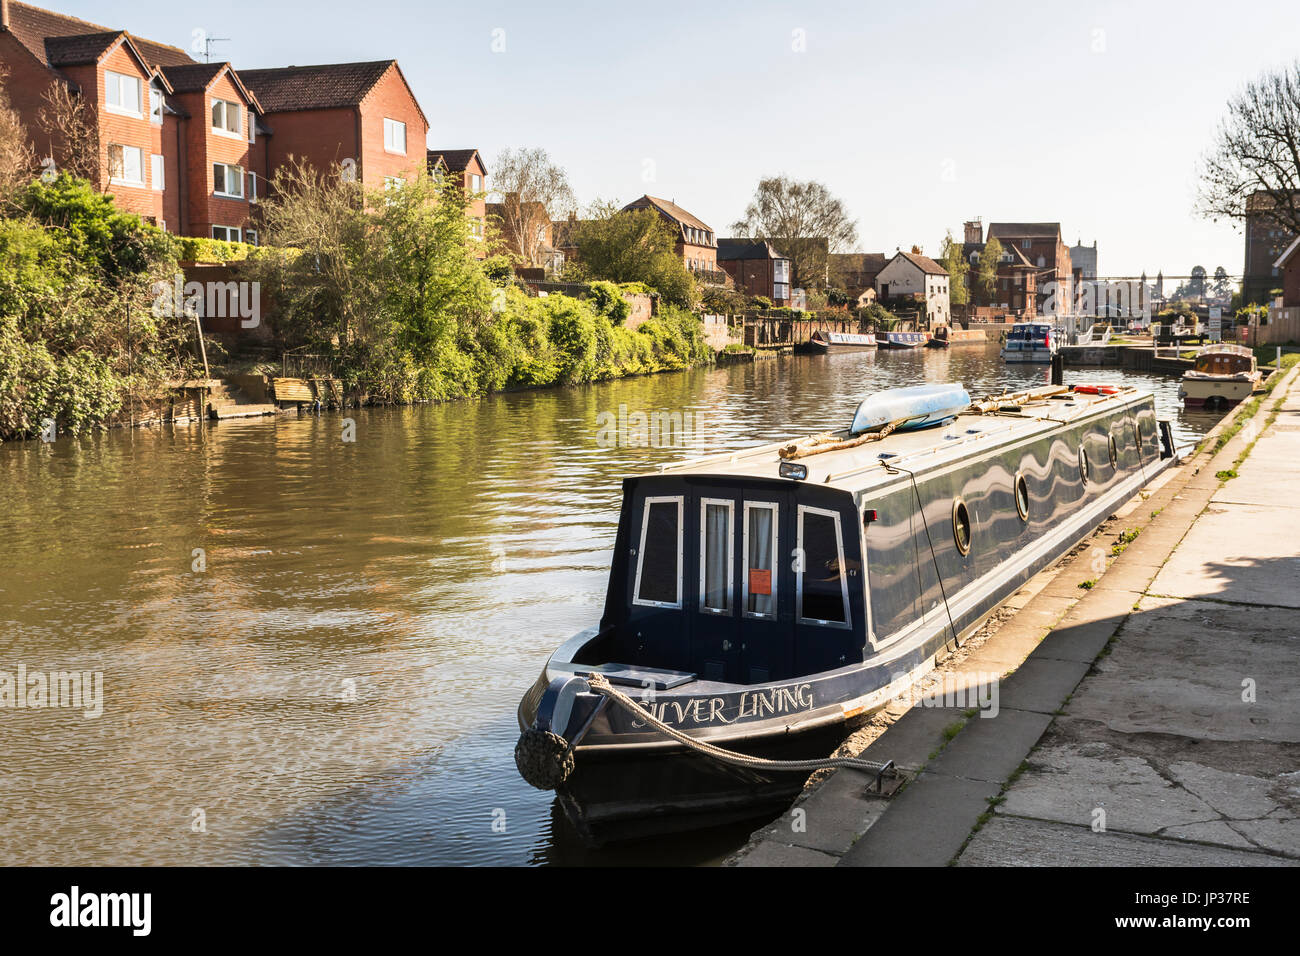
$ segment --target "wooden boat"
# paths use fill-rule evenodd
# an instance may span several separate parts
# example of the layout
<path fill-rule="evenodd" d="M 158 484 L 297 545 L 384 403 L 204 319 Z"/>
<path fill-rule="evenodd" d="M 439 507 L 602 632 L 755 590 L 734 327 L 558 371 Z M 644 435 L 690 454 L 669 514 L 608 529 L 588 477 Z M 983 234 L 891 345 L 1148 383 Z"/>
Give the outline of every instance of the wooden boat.
<path fill-rule="evenodd" d="M 878 348 L 875 336 L 871 333 L 850 333 L 815 330 L 810 338 L 809 343 L 813 350 L 821 353 L 865 350 Z"/>
<path fill-rule="evenodd" d="M 1185 372 L 1182 379 L 1179 394 L 1187 408 L 1204 408 L 1208 410 L 1226 410 L 1248 398 L 1259 385 L 1262 377 L 1252 350 L 1243 346 L 1225 343 L 1205 346 L 1196 355 L 1193 367 Z"/>
<path fill-rule="evenodd" d="M 949 330 L 947 326 L 941 326 L 934 331 L 924 345 L 929 348 L 948 348 L 950 344 L 949 334 Z"/>
<path fill-rule="evenodd" d="M 741 819 L 785 804 L 802 788 L 807 772 L 732 767 L 696 750 L 702 744 L 775 759 L 824 757 L 842 740 L 850 722 L 883 706 L 933 667 L 945 647 L 962 640 L 1031 576 L 1059 558 L 1175 460 L 1169 425 L 1157 421 L 1152 394 L 1126 386 L 1071 391 L 1059 385 L 970 404 L 928 428 L 904 428 L 942 414 L 961 386 L 944 386 L 919 396 L 882 393 L 862 403 L 851 429 L 696 459 L 626 480 L 605 605 L 600 622 L 559 646 L 519 705 L 516 762 L 530 784 L 556 791 L 561 806 L 584 838 L 593 842 Z M 683 744 L 650 724 L 651 717 L 682 736 Z M 615 703 L 607 688 L 619 687 L 626 699 Z"/>
<path fill-rule="evenodd" d="M 1001 355 L 1007 363 L 1050 363 L 1059 346 L 1060 335 L 1049 323 L 1043 322 L 1014 323 L 1008 334 Z"/>
<path fill-rule="evenodd" d="M 923 332 L 886 332 L 882 338 L 878 336 L 877 339 L 881 348 L 900 349 L 916 348 L 924 346 L 929 338 L 928 334 Z"/>

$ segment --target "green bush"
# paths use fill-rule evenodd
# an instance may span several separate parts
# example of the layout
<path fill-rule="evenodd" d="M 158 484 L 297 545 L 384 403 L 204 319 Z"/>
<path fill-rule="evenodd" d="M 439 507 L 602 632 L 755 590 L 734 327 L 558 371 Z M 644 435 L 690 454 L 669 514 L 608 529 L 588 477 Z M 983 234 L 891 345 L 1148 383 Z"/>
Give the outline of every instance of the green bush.
<path fill-rule="evenodd" d="M 179 261 L 205 263 L 221 263 L 245 260 L 255 255 L 258 247 L 246 243 L 225 241 L 209 238 L 172 236 L 175 246 L 175 256 Z"/>

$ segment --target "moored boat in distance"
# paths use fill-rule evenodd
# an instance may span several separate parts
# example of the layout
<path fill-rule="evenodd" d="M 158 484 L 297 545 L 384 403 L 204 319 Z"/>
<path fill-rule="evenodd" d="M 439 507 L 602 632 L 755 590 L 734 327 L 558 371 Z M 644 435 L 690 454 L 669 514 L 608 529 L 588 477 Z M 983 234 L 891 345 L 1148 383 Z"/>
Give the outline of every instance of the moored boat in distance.
<path fill-rule="evenodd" d="M 1152 394 L 1126 386 L 1071 390 L 1057 385 L 970 403 L 960 384 L 875 394 L 860 404 L 850 429 L 663 466 L 658 473 L 626 478 L 603 615 L 597 625 L 569 639 L 554 652 L 519 705 L 516 762 L 528 783 L 555 791 L 567 816 L 590 842 L 707 825 L 754 815 L 786 804 L 801 789 L 808 772 L 724 764 L 702 746 L 769 759 L 825 758 L 842 740 L 849 722 L 880 708 L 933 667 L 937 656 L 967 635 L 1031 576 L 1060 557 L 1175 460 L 1169 424 L 1157 422 Z"/>
<path fill-rule="evenodd" d="M 813 350 L 821 353 L 875 349 L 879 346 L 873 333 L 851 333 L 815 330 L 810 338 L 809 343 Z"/>
<path fill-rule="evenodd" d="M 1204 346 L 1196 355 L 1193 367 L 1185 372 L 1180 385 L 1179 396 L 1188 408 L 1204 408 L 1208 410 L 1226 410 L 1247 399 L 1260 384 L 1262 377 L 1253 351 L 1241 345 L 1223 343 Z"/>
<path fill-rule="evenodd" d="M 915 348 L 924 346 L 929 338 L 929 334 L 922 332 L 891 332 L 884 333 L 883 338 L 877 336 L 880 347 L 894 349 Z"/>
<path fill-rule="evenodd" d="M 1004 360 L 1009 363 L 1050 363 L 1054 355 L 1059 349 L 1059 334 L 1048 322 L 1024 322 L 1014 324 L 1008 332 L 1001 354 Z"/>

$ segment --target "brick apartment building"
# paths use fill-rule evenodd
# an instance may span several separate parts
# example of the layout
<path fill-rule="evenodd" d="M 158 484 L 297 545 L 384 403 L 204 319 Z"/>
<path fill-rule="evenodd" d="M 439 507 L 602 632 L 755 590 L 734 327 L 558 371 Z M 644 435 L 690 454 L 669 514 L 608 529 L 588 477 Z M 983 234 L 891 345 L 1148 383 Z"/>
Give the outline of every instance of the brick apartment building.
<path fill-rule="evenodd" d="M 828 270 L 831 285 L 843 290 L 850 300 L 860 306 L 868 305 L 876 299 L 875 283 L 877 277 L 892 257 L 883 253 L 828 253 Z"/>
<path fill-rule="evenodd" d="M 789 306 L 791 302 L 791 261 L 766 241 L 742 238 L 725 238 L 717 240 L 716 254 L 718 265 L 733 279 L 737 289 L 750 296 L 762 296 L 771 300 L 775 307 Z"/>
<path fill-rule="evenodd" d="M 1069 247 L 1064 243 L 1059 222 L 1039 223 L 989 223 L 988 238 L 997 238 L 1005 250 L 1013 246 L 1018 254 L 1015 260 L 1036 270 L 1036 288 L 1032 296 L 1026 291 L 1026 304 L 1034 300 L 1037 313 L 1044 313 L 1047 298 L 1054 293 L 1058 312 L 1073 312 L 1075 277 Z M 1048 283 L 1055 283 L 1054 289 Z"/>
<path fill-rule="evenodd" d="M 424 161 L 428 123 L 394 60 L 239 72 L 230 63 L 198 63 L 181 49 L 11 0 L 0 0 L 0 64 L 7 68 L 9 94 L 41 157 L 55 155 L 61 146 L 40 132 L 37 117 L 50 86 L 61 84 L 89 105 L 97 138 L 98 168 L 92 178 L 97 187 L 112 193 L 118 206 L 174 233 L 257 242 L 256 202 L 265 192 L 265 181 L 290 155 L 302 156 L 321 168 L 351 159 L 363 184 L 376 189 L 395 177 L 411 177 Z"/>
<path fill-rule="evenodd" d="M 1264 303 L 1269 301 L 1273 291 L 1283 287 L 1281 269 L 1275 264 L 1295 239 L 1297 235 L 1274 220 L 1270 214 L 1274 202 L 1268 193 L 1260 190 L 1251 194 L 1246 200 L 1245 239 L 1245 254 L 1242 291 L 1244 303 Z"/>
<path fill-rule="evenodd" d="M 485 239 L 488 210 L 486 201 L 487 173 L 485 163 L 476 149 L 441 150 L 429 149 L 426 155 L 429 172 L 436 177 L 450 176 L 456 179 L 469 197 L 466 214 L 470 221 L 472 234 L 481 242 Z M 477 254 L 480 259 L 486 256 L 486 244 L 482 244 Z"/>

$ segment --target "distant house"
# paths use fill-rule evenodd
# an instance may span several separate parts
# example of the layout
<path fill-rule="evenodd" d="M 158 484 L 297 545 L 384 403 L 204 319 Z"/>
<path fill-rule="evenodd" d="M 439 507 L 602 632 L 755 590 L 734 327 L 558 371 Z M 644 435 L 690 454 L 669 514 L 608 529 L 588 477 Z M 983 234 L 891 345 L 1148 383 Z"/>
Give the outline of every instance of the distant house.
<path fill-rule="evenodd" d="M 1075 279 L 1069 247 L 1062 241 L 1060 222 L 1040 222 L 1036 223 L 990 223 L 987 234 L 990 239 L 997 238 L 1005 250 L 1012 245 L 1037 272 L 1036 311 L 1041 314 L 1054 308 L 1059 313 L 1072 313 L 1075 294 Z"/>
<path fill-rule="evenodd" d="M 1246 199 L 1245 242 L 1245 257 L 1242 288 L 1243 301 L 1247 303 L 1263 303 L 1268 301 L 1273 290 L 1282 287 L 1281 270 L 1277 263 L 1297 235 L 1276 221 L 1271 213 L 1275 203 L 1270 194 L 1258 189 Z"/>
<path fill-rule="evenodd" d="M 623 207 L 623 211 L 652 209 L 677 229 L 678 233 L 676 248 L 688 270 L 702 274 L 701 279 L 716 281 L 718 270 L 717 242 L 712 227 L 669 200 L 645 195 Z"/>
<path fill-rule="evenodd" d="M 950 324 L 949 274 L 941 265 L 923 255 L 900 251 L 894 255 L 876 277 L 876 291 L 881 300 L 911 299 L 923 306 L 927 324 L 931 327 Z"/>
<path fill-rule="evenodd" d="M 1277 281 L 1282 290 L 1283 308 L 1300 308 L 1300 237 L 1296 237 L 1272 265 L 1277 274 Z"/>
<path fill-rule="evenodd" d="M 521 204 L 512 199 L 513 193 L 502 202 L 486 203 L 487 220 L 494 224 L 507 248 L 527 267 L 540 267 L 548 275 L 557 275 L 563 268 L 567 256 L 552 243 L 557 227 L 567 226 L 566 222 L 552 223 L 546 205 L 539 201 L 527 201 Z M 519 234 L 521 229 L 531 231 L 529 242 L 524 242 Z M 513 207 L 515 214 L 510 216 L 507 209 Z"/>
<path fill-rule="evenodd" d="M 980 289 L 976 274 L 985 248 L 982 226 L 978 221 L 966 222 L 966 240 L 963 245 L 963 253 L 969 265 L 966 281 L 970 302 L 973 306 L 999 309 L 1018 318 L 1034 318 L 1038 313 L 1038 296 L 1040 275 L 1049 277 L 1053 274 L 1046 267 L 1040 268 L 1031 261 L 1021 247 L 1013 243 L 1003 244 L 991 294 Z"/>
<path fill-rule="evenodd" d="M 877 298 L 876 286 L 876 278 L 886 265 L 891 257 L 883 253 L 845 253 L 843 254 L 830 254 L 828 258 L 828 268 L 832 285 L 842 288 L 851 300 L 860 306 L 868 305 Z"/>
<path fill-rule="evenodd" d="M 750 296 L 762 296 L 770 299 L 775 307 L 785 307 L 791 304 L 791 262 L 767 241 L 738 238 L 717 239 L 716 251 L 717 263 L 734 281 L 737 288 Z"/>
<path fill-rule="evenodd" d="M 466 210 L 474 236 L 481 241 L 485 238 L 488 211 L 485 197 L 487 172 L 484 162 L 476 149 L 442 150 L 429 149 L 427 153 L 427 163 L 430 174 L 436 177 L 449 176 L 456 177 L 469 198 Z M 480 258 L 486 256 L 486 245 L 478 254 Z"/>

